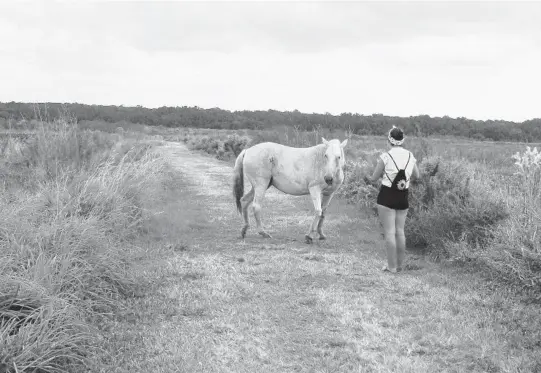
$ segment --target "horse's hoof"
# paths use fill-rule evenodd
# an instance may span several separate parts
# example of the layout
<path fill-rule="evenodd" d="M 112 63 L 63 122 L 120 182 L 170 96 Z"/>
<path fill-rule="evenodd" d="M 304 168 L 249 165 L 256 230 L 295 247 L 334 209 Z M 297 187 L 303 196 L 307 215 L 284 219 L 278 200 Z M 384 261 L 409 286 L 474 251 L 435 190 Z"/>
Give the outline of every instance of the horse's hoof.
<path fill-rule="evenodd" d="M 326 240 L 327 238 L 324 234 L 320 233 L 319 240 Z"/>
<path fill-rule="evenodd" d="M 266 232 L 264 231 L 260 231 L 259 233 L 262 237 L 267 238 L 272 238 L 272 236 Z"/>
<path fill-rule="evenodd" d="M 313 240 L 311 236 L 307 235 L 305 235 L 305 242 L 308 244 L 312 244 Z"/>
<path fill-rule="evenodd" d="M 247 231 L 248 229 L 248 227 L 243 227 L 241 231 L 241 238 L 244 239 Z"/>

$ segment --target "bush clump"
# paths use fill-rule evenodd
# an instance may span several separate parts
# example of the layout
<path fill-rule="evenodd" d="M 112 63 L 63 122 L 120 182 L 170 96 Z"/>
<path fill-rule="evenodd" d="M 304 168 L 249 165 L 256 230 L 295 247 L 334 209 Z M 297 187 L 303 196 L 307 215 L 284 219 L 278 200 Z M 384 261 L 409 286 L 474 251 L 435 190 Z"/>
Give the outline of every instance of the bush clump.
<path fill-rule="evenodd" d="M 243 149 L 248 148 L 251 144 L 251 139 L 247 136 L 242 136 L 237 134 L 227 135 L 224 137 L 217 137 L 206 135 L 192 135 L 188 134 L 184 136 L 183 141 L 187 144 L 189 148 L 202 151 L 212 155 L 219 159 L 226 160 L 233 159 L 237 157 Z"/>
<path fill-rule="evenodd" d="M 475 165 L 458 160 L 444 160 L 439 157 L 427 157 L 420 162 L 419 167 L 422 177 L 411 189 L 410 199 L 412 207 L 410 213 L 410 219 L 406 227 L 406 233 L 410 245 L 428 248 L 432 254 L 447 256 L 446 242 L 462 239 L 471 245 L 485 246 L 493 235 L 493 229 L 496 224 L 509 216 L 504 200 L 496 195 L 492 189 L 492 183 L 487 174 L 478 169 Z"/>

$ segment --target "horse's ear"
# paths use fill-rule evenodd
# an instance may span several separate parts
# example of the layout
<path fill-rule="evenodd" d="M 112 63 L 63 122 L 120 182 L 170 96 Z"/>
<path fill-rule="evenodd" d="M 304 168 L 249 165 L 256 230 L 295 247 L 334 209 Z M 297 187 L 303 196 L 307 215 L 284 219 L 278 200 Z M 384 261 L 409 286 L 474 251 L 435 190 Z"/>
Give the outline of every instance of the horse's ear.
<path fill-rule="evenodd" d="M 323 137 L 322 138 L 323 144 L 328 145 L 328 141 Z"/>
<path fill-rule="evenodd" d="M 341 148 L 343 148 L 347 145 L 348 139 L 346 139 L 340 144 Z"/>

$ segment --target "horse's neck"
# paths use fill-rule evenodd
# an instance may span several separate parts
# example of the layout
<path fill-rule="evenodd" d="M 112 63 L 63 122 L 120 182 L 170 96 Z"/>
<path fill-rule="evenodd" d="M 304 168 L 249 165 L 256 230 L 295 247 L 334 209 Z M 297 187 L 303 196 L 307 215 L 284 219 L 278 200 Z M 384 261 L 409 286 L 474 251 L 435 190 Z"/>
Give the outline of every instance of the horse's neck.
<path fill-rule="evenodd" d="M 313 150 L 314 153 L 319 155 L 323 156 L 324 152 L 325 154 L 326 148 L 327 148 L 325 144 L 320 144 L 313 146 L 309 148 L 307 148 Z"/>
<path fill-rule="evenodd" d="M 310 148 L 310 156 L 314 158 L 313 159 L 316 165 L 323 165 L 324 163 L 324 154 L 326 150 L 326 146 L 323 144 L 319 144 Z M 321 169 L 318 167 L 316 167 L 316 171 L 317 170 Z"/>

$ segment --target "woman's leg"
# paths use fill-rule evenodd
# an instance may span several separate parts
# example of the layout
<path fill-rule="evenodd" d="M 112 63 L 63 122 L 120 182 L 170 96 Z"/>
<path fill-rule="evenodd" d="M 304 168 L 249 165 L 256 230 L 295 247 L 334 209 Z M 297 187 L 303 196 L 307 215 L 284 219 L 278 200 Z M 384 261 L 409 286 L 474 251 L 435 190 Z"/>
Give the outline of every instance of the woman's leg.
<path fill-rule="evenodd" d="M 383 226 L 386 246 L 387 256 L 387 268 L 392 272 L 396 271 L 397 267 L 396 240 L 395 236 L 396 232 L 395 227 L 396 214 L 396 210 L 377 204 L 378 211 L 378 215 L 381 222 Z"/>
<path fill-rule="evenodd" d="M 397 268 L 402 269 L 405 257 L 406 241 L 404 230 L 405 223 L 408 209 L 403 210 L 396 210 L 395 227 L 396 246 L 397 252 Z"/>

